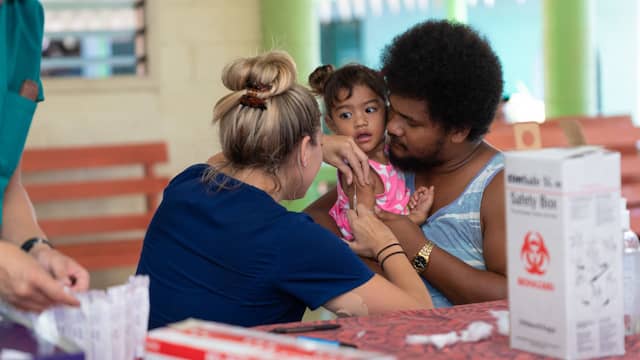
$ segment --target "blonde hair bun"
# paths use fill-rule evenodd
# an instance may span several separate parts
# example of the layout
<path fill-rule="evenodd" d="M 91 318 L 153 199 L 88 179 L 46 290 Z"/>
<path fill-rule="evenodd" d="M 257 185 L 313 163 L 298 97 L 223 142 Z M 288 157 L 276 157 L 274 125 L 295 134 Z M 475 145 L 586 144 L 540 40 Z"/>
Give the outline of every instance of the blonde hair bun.
<path fill-rule="evenodd" d="M 235 60 L 224 68 L 222 78 L 224 85 L 232 92 L 219 99 L 214 108 L 213 121 L 219 124 L 219 142 L 226 161 L 221 167 L 228 166 L 235 170 L 248 168 L 261 169 L 276 179 L 280 168 L 293 154 L 296 147 L 305 136 L 310 136 L 312 145 L 316 145 L 320 126 L 320 113 L 317 102 L 309 90 L 296 83 L 296 65 L 291 56 L 281 51 L 272 51 L 255 57 Z M 212 169 L 206 178 L 212 179 L 218 170 Z"/>
<path fill-rule="evenodd" d="M 271 51 L 260 56 L 249 58 L 245 58 L 239 59 L 227 65 L 223 71 L 222 80 L 225 87 L 232 91 L 240 91 L 250 89 L 256 86 L 261 87 L 268 88 L 268 90 L 261 91 L 258 96 L 265 98 L 280 94 L 289 89 L 296 82 L 296 66 L 292 57 L 284 51 Z"/>

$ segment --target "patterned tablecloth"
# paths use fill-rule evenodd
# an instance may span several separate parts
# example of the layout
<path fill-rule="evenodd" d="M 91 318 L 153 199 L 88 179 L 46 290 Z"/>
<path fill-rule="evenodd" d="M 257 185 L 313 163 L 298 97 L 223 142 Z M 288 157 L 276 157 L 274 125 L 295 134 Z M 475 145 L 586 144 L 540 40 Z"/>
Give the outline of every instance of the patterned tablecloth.
<path fill-rule="evenodd" d="M 336 330 L 310 332 L 298 335 L 312 336 L 355 344 L 359 349 L 393 354 L 401 359 L 543 359 L 543 357 L 509 348 L 509 337 L 498 334 L 495 330 L 489 339 L 475 343 L 460 343 L 439 350 L 430 345 L 409 345 L 404 341 L 407 334 L 432 334 L 463 330 L 473 321 L 481 320 L 495 325 L 495 320 L 488 310 L 507 310 L 507 301 L 490 302 L 464 305 L 443 309 L 393 312 L 388 314 L 365 317 L 344 318 L 330 321 L 311 322 L 306 324 L 338 322 L 342 326 Z M 640 335 L 626 337 L 626 359 L 640 359 Z M 272 325 L 259 327 L 256 329 L 267 330 L 277 326 Z M 301 323 L 277 325 L 281 327 L 299 325 Z"/>

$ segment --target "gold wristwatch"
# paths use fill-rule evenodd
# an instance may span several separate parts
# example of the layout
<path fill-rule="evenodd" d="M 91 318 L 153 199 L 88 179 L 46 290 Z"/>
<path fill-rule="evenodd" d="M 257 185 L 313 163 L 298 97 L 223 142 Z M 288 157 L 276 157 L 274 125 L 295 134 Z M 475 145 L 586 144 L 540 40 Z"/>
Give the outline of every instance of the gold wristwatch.
<path fill-rule="evenodd" d="M 429 263 L 431 253 L 435 245 L 432 241 L 428 241 L 420 250 L 416 256 L 412 259 L 412 265 L 415 270 L 419 274 L 423 273 L 427 268 Z"/>

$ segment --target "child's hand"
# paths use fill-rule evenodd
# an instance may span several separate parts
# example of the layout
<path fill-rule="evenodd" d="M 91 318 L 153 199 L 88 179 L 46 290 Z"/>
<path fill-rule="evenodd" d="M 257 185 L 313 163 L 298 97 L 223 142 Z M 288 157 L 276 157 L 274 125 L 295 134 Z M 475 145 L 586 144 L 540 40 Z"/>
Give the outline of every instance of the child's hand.
<path fill-rule="evenodd" d="M 424 187 L 418 188 L 412 195 L 409 201 L 408 205 L 410 212 L 409 217 L 412 221 L 418 225 L 420 225 L 426 221 L 429 212 L 433 204 L 434 200 L 434 187 L 432 186 L 428 188 Z"/>

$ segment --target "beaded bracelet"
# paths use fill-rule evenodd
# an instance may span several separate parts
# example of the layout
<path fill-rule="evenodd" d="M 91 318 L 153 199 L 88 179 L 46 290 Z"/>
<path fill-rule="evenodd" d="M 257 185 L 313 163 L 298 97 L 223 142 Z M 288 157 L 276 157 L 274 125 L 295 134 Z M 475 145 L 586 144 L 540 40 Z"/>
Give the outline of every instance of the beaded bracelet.
<path fill-rule="evenodd" d="M 383 271 L 384 271 L 384 266 L 383 266 L 385 261 L 392 256 L 398 254 L 404 254 L 406 257 L 406 253 L 403 251 L 397 251 L 392 253 L 391 253 L 384 257 L 382 261 L 380 262 L 380 266 Z"/>
<path fill-rule="evenodd" d="M 376 261 L 379 261 L 379 256 L 386 250 L 392 247 L 397 245 L 400 246 L 400 243 L 396 243 L 398 242 L 387 245 L 377 252 L 376 257 L 375 256 Z"/>

